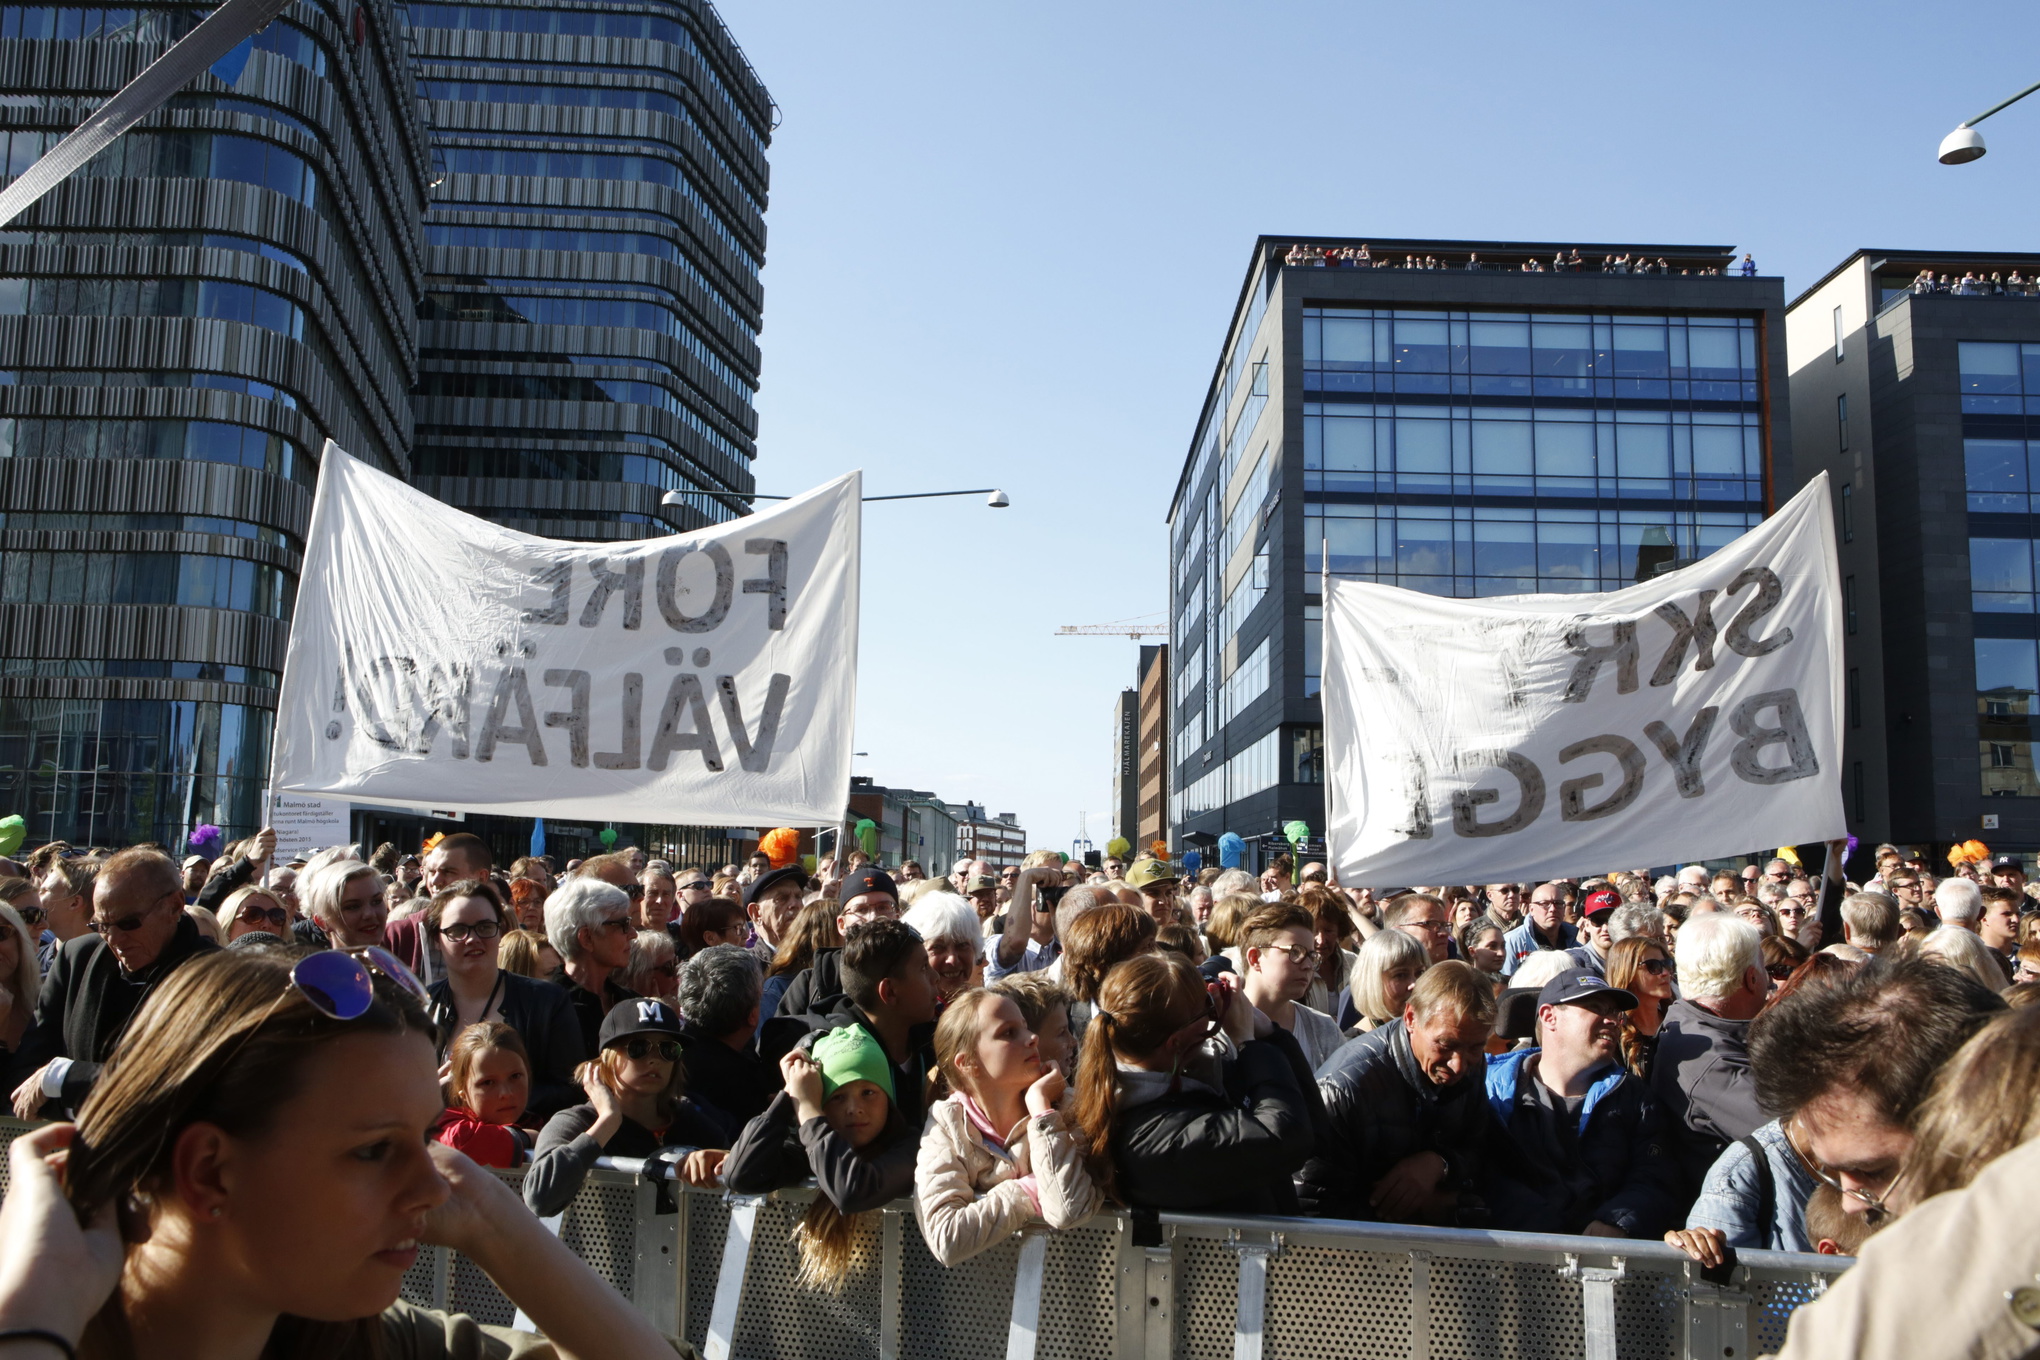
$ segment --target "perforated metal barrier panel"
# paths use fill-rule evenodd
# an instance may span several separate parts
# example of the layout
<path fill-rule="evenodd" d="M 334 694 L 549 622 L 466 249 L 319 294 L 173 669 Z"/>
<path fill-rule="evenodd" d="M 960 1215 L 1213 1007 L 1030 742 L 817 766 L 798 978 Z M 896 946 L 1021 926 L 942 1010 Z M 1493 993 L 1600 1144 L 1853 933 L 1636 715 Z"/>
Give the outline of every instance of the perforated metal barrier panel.
<path fill-rule="evenodd" d="M 1014 1238 L 952 1269 L 937 1264 L 921 1239 L 909 1201 L 866 1216 L 856 1226 L 852 1272 L 838 1294 L 802 1288 L 793 1236 L 814 1192 L 794 1189 L 763 1200 L 734 1200 L 677 1184 L 670 1162 L 614 1162 L 594 1172 L 556 1227 L 563 1241 L 665 1331 L 684 1336 L 713 1360 L 1166 1360 L 1749 1360 L 1780 1348 L 1792 1310 L 1819 1297 L 1850 1260 L 1747 1251 L 1730 1286 L 1709 1286 L 1683 1256 L 1659 1243 L 1445 1230 L 1313 1220 L 1164 1216 L 1146 1241 L 1124 1213 L 1104 1213 L 1074 1230 Z M 507 1326 L 517 1310 L 473 1263 L 442 1249 L 428 1249 L 402 1281 L 405 1299 Z M 726 1251 L 734 1222 L 747 1226 L 750 1250 Z M 0 1150 L 29 1126 L 0 1120 Z"/>

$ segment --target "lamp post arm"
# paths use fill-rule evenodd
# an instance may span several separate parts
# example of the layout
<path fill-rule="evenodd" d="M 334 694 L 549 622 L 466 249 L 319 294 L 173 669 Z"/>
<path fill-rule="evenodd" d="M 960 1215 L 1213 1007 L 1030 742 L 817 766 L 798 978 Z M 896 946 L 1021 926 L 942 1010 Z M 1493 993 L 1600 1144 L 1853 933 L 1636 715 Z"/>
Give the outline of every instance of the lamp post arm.
<path fill-rule="evenodd" d="M 861 497 L 865 501 L 883 501 L 904 499 L 933 498 L 970 495 L 991 495 L 997 488 L 976 489 L 925 493 L 910 493 Z M 754 493 L 751 498 L 757 500 L 782 500 L 792 498 L 785 495 L 767 495 Z"/>
<path fill-rule="evenodd" d="M 1961 124 L 1960 127 L 1972 127 L 2040 89 L 2040 82 L 2029 86 Z"/>

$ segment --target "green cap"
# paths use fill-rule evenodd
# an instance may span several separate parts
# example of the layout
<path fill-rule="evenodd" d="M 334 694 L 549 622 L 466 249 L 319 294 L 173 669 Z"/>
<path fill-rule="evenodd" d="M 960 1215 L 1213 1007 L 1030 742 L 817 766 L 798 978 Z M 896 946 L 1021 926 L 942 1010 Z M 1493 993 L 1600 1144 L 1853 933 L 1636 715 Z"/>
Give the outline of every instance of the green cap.
<path fill-rule="evenodd" d="M 852 1024 L 823 1034 L 813 1045 L 810 1056 L 820 1069 L 823 1077 L 825 1098 L 847 1083 L 859 1080 L 871 1081 L 882 1089 L 889 1100 L 894 1099 L 894 1080 L 890 1063 L 881 1045 L 860 1025 Z"/>

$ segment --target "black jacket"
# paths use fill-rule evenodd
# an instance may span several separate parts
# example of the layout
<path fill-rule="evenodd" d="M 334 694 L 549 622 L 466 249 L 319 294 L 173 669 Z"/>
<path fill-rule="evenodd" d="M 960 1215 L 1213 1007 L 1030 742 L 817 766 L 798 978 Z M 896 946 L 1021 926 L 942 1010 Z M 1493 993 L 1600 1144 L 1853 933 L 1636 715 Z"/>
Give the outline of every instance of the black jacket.
<path fill-rule="evenodd" d="M 187 960 L 217 948 L 185 914 L 157 960 L 136 976 L 127 976 L 100 934 L 88 933 L 64 944 L 42 985 L 32 1025 L 24 1034 L 14 1059 L 10 1088 L 60 1056 L 74 1060 L 62 1084 L 61 1103 L 74 1112 L 82 1105 L 101 1069 L 144 1001 L 161 981 Z"/>
<path fill-rule="evenodd" d="M 1683 998 L 1669 1007 L 1659 1031 L 1649 1079 L 1650 1092 L 1663 1111 L 1689 1197 L 1697 1193 L 1710 1167 L 1731 1142 L 1750 1135 L 1770 1118 L 1758 1104 L 1747 1048 L 1748 1021 L 1726 1020 Z"/>
<path fill-rule="evenodd" d="M 729 1131 L 689 1102 L 683 1102 L 680 1111 L 661 1137 L 626 1116 L 605 1147 L 586 1133 L 598 1120 L 593 1105 L 576 1105 L 553 1115 L 540 1132 L 521 1187 L 528 1206 L 542 1218 L 560 1213 L 572 1202 L 598 1158 L 648 1158 L 667 1148 L 718 1148 L 730 1142 Z"/>
<path fill-rule="evenodd" d="M 604 981 L 603 995 L 598 997 L 572 980 L 562 968 L 553 972 L 546 980 L 566 993 L 573 1013 L 579 1021 L 585 1052 L 591 1056 L 600 1052 L 600 1025 L 609 1010 L 621 1002 L 637 998 L 637 994 L 620 983 L 621 971 L 614 972 Z"/>
<path fill-rule="evenodd" d="M 1576 1127 L 1565 1129 L 1556 1140 L 1547 1136 L 1553 1124 L 1534 1089 L 1536 1049 L 1490 1057 L 1486 1074 L 1486 1094 L 1493 1117 L 1482 1189 L 1492 1215 L 1490 1226 L 1498 1230 L 1577 1234 L 1595 1220 L 1620 1229 L 1627 1237 L 1655 1239 L 1685 1220 L 1679 1173 L 1658 1110 L 1641 1083 L 1618 1065 L 1604 1072 L 1582 1099 Z"/>
<path fill-rule="evenodd" d="M 517 1031 L 526 1046 L 532 1067 L 528 1113 L 543 1118 L 581 1101 L 585 1096 L 574 1077 L 574 1068 L 594 1055 L 585 1045 L 582 1027 L 566 992 L 554 983 L 499 970 L 501 1020 Z M 443 978 L 430 985 L 434 1020 L 440 1029 L 439 1056 L 443 1059 L 454 1037 L 455 1013 L 449 980 Z"/>
<path fill-rule="evenodd" d="M 905 1061 L 893 1065 L 895 1096 L 892 1103 L 917 1138 L 925 1122 L 927 1110 L 926 1091 L 928 1074 L 935 1068 L 932 1044 L 934 1023 L 914 1026 L 908 1034 L 909 1055 Z M 855 1025 L 862 1026 L 883 1049 L 885 1043 L 857 1007 L 845 997 L 840 997 L 828 1013 L 805 1016 L 807 1032 L 823 1032 Z"/>
<path fill-rule="evenodd" d="M 1312 1153 L 1321 1120 L 1307 1062 L 1293 1036 L 1277 1027 L 1269 1039 L 1246 1043 L 1224 1067 L 1224 1092 L 1185 1083 L 1155 1099 L 1129 1105 L 1131 1074 L 1122 1074 L 1111 1142 L 1118 1194 L 1131 1206 L 1161 1210 L 1296 1215 L 1299 1209 L 1291 1177 Z"/>
<path fill-rule="evenodd" d="M 229 895 L 253 881 L 254 860 L 243 858 L 231 862 L 228 866 L 212 873 L 198 892 L 193 905 L 214 915 Z"/>
<path fill-rule="evenodd" d="M 1481 1226 L 1485 1213 L 1477 1192 L 1483 1147 L 1491 1117 L 1477 1070 L 1447 1089 L 1435 1086 L 1418 1068 L 1404 1024 L 1399 1018 L 1343 1046 L 1326 1064 L 1316 1079 L 1328 1124 L 1328 1140 L 1302 1169 L 1297 1187 L 1306 1214 L 1366 1221 L 1377 1217 L 1367 1198 L 1375 1184 L 1402 1159 L 1418 1152 L 1436 1152 L 1448 1167 L 1440 1188 L 1459 1194 L 1459 1207 L 1454 1219 L 1462 1226 Z"/>
<path fill-rule="evenodd" d="M 784 1085 L 776 1063 L 763 1058 L 750 1044 L 736 1050 L 690 1024 L 683 1024 L 681 1037 L 684 1053 L 686 1091 L 691 1099 L 725 1113 L 739 1126 L 761 1114 Z"/>
<path fill-rule="evenodd" d="M 844 994 L 841 973 L 841 947 L 817 949 L 811 966 L 797 974 L 782 995 L 777 1014 L 785 1016 L 818 1015 L 830 1013 Z"/>
<path fill-rule="evenodd" d="M 824 1118 L 798 1123 L 796 1103 L 782 1089 L 761 1114 L 749 1121 L 732 1147 L 722 1170 L 726 1188 L 738 1194 L 764 1194 L 814 1177 L 820 1190 L 845 1216 L 874 1209 L 913 1193 L 919 1139 L 917 1127 L 911 1130 L 895 1104 L 889 1107 L 886 1125 L 877 1138 L 860 1152 L 830 1130 Z"/>

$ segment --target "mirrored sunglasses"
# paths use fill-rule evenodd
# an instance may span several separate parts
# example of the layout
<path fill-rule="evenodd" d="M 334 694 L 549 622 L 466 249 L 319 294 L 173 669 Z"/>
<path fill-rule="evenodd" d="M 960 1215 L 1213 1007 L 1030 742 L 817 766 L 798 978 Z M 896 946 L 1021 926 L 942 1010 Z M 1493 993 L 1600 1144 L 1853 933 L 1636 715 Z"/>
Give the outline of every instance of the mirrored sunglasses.
<path fill-rule="evenodd" d="M 346 1021 L 361 1017 L 374 1002 L 374 984 L 369 972 L 371 967 L 414 996 L 421 1004 L 430 1005 L 429 993 L 420 980 L 402 962 L 386 950 L 372 946 L 356 951 L 328 950 L 306 956 L 293 965 L 289 981 L 318 1011 L 333 1019 Z"/>

